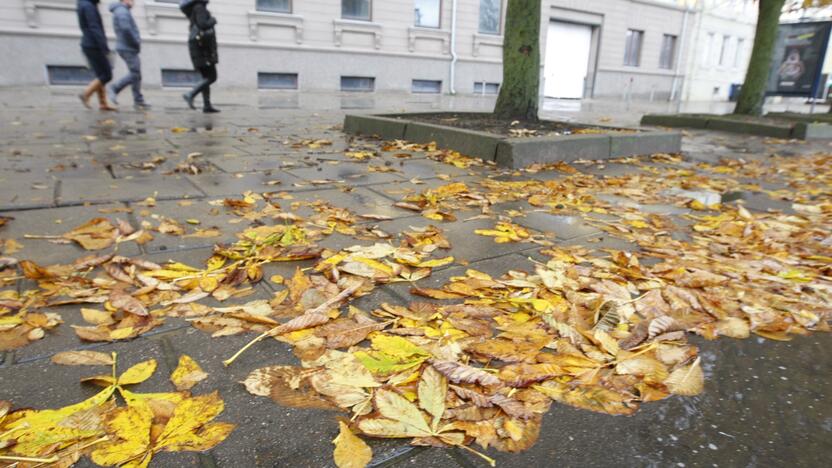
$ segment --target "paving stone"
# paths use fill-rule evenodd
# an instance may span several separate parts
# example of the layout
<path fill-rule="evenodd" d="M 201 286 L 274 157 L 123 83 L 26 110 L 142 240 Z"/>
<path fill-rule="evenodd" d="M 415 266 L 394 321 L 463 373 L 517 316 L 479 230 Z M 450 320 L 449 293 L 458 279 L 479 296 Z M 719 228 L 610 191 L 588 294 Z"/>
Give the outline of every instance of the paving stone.
<path fill-rule="evenodd" d="M 43 239 L 26 239 L 25 235 L 52 236 L 59 236 L 95 218 L 105 218 L 115 225 L 118 218 L 129 222 L 129 213 L 107 213 L 108 210 L 125 209 L 125 204 L 108 204 L 93 206 L 78 206 L 8 212 L 3 215 L 15 218 L 5 225 L 0 236 L 5 239 L 16 239 L 23 247 L 13 255 L 20 259 L 28 259 L 42 265 L 71 262 L 79 257 L 94 253 L 83 249 L 75 243 L 65 244 L 55 244 Z M 118 245 L 118 250 L 121 255 L 133 256 L 139 254 L 140 250 L 135 242 L 126 242 Z M 103 249 L 100 253 L 108 252 Z"/>
<path fill-rule="evenodd" d="M 54 193 L 57 182 L 50 177 L 38 174 L 1 174 L 0 179 L 0 185 L 4 188 L 0 192 L 0 211 L 19 209 L 24 209 L 48 207 L 54 205 Z"/>
<path fill-rule="evenodd" d="M 180 200 L 178 201 L 160 201 L 153 207 L 146 207 L 139 205 L 133 205 L 134 215 L 140 226 L 143 221 L 151 223 L 153 227 L 157 227 L 164 218 L 170 218 L 178 222 L 186 231 L 186 236 L 179 236 L 152 231 L 153 239 L 142 246 L 147 253 L 182 250 L 212 246 L 219 243 L 231 243 L 237 240 L 236 234 L 243 231 L 250 223 L 228 212 L 224 207 L 214 207 L 203 201 Z M 199 229 L 209 229 L 214 227 L 220 231 L 220 237 L 187 237 Z M 200 225 L 192 225 L 186 220 L 198 220 Z"/>
<path fill-rule="evenodd" d="M 514 219 L 514 222 L 521 225 L 538 231 L 544 233 L 554 233 L 559 240 L 565 240 L 598 232 L 598 229 L 589 225 L 580 216 L 557 215 L 541 212 L 530 212 L 525 216 Z"/>
<path fill-rule="evenodd" d="M 302 163 L 297 161 L 297 157 L 293 155 L 246 156 L 234 155 L 227 155 L 218 156 L 211 159 L 212 163 L 223 171 L 230 173 L 262 171 L 269 171 L 274 172 L 286 169 L 292 167 L 305 167 Z M 315 161 L 310 157 L 309 164 L 314 165 Z"/>
<path fill-rule="evenodd" d="M 63 180 L 57 198 L 59 204 L 66 205 L 85 203 L 103 203 L 115 201 L 141 201 L 151 197 L 159 200 L 202 197 L 204 195 L 198 189 L 188 182 L 186 177 L 176 175 L 163 177 L 138 177 L 131 179 L 82 178 Z"/>
<path fill-rule="evenodd" d="M 276 192 L 297 190 L 294 184 L 301 181 L 285 171 L 270 173 L 234 174 L 226 174 L 220 173 L 203 175 L 187 176 L 188 179 L 209 197 L 232 196 L 240 196 L 243 192 L 251 191 L 260 193 L 267 192 Z"/>
<path fill-rule="evenodd" d="M 326 185 L 343 184 L 350 186 L 358 186 L 374 184 L 382 184 L 404 179 L 396 173 L 369 172 L 368 165 L 356 163 L 342 163 L 336 165 L 326 164 L 322 164 L 317 167 L 313 167 L 287 170 L 287 172 L 301 179 L 308 181 L 328 181 Z"/>

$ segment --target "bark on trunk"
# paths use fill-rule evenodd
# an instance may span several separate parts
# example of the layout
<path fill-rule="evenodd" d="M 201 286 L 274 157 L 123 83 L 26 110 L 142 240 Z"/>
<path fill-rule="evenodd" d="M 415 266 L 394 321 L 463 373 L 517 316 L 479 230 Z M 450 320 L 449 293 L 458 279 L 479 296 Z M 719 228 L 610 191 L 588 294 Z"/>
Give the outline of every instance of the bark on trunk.
<path fill-rule="evenodd" d="M 534 121 L 538 119 L 539 80 L 540 66 L 540 36 L 541 0 L 508 0 L 507 7 L 503 49 L 503 78 L 500 91 L 494 111 L 494 115 L 501 118 Z"/>
<path fill-rule="evenodd" d="M 776 38 L 779 19 L 785 0 L 758 0 L 758 16 L 752 52 L 745 78 L 733 114 L 752 115 L 762 115 L 765 90 L 771 65 L 773 51 Z"/>

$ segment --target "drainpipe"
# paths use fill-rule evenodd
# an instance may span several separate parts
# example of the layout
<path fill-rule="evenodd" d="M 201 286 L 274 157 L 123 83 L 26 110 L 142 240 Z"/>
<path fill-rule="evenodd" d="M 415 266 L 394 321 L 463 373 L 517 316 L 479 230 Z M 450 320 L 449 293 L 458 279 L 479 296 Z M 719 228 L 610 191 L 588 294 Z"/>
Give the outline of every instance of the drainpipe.
<path fill-rule="evenodd" d="M 687 31 L 688 18 L 690 10 L 690 7 L 686 5 L 684 10 L 682 27 L 680 36 L 679 47 L 676 58 L 675 71 L 672 84 L 670 100 L 671 102 L 675 100 L 680 79 L 680 74 L 682 61 L 682 57 L 685 51 L 685 45 L 687 41 L 686 33 Z M 683 73 L 681 79 L 683 79 L 684 75 Z M 678 97 L 681 101 L 681 96 Z"/>
<path fill-rule="evenodd" d="M 455 84 L 455 68 L 458 58 L 456 51 L 456 28 L 457 6 L 457 0 L 452 0 L 451 25 L 450 52 L 452 60 L 451 59 L 449 74 L 449 91 L 451 95 L 456 95 Z"/>

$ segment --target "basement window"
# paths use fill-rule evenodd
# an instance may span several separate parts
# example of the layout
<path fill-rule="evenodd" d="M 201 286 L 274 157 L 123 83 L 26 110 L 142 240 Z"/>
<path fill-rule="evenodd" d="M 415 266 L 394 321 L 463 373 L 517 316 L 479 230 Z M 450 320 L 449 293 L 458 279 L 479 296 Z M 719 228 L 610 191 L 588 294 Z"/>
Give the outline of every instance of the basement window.
<path fill-rule="evenodd" d="M 47 71 L 48 81 L 50 85 L 85 85 L 94 79 L 93 73 L 87 67 L 81 66 L 53 65 L 47 65 Z"/>
<path fill-rule="evenodd" d="M 413 79 L 412 82 L 412 92 L 422 94 L 440 94 L 442 87 L 442 80 L 429 80 Z"/>
<path fill-rule="evenodd" d="M 495 95 L 499 94 L 500 83 L 478 82 L 474 82 L 474 94 L 489 95 Z"/>
<path fill-rule="evenodd" d="M 193 70 L 173 69 L 161 69 L 162 77 L 162 86 L 167 87 L 192 87 L 201 80 L 201 75 L 197 72 Z"/>
<path fill-rule="evenodd" d="M 258 72 L 258 89 L 265 89 L 290 90 L 298 90 L 298 73 L 282 73 Z"/>
<path fill-rule="evenodd" d="M 356 92 L 372 92 L 375 88 L 375 77 L 341 76 L 341 91 Z"/>

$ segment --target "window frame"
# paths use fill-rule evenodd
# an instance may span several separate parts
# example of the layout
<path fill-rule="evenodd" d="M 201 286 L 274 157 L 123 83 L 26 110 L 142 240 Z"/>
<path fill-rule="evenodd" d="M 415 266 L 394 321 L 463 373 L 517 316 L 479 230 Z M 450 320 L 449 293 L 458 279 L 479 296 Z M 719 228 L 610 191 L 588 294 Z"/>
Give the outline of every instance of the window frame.
<path fill-rule="evenodd" d="M 257 11 L 270 13 L 291 14 L 293 13 L 293 9 L 294 5 L 292 0 L 286 0 L 288 4 L 288 10 L 283 10 L 268 8 L 262 8 L 259 4 L 261 0 L 255 0 L 255 10 Z"/>
<path fill-rule="evenodd" d="M 195 69 L 173 68 L 160 68 L 161 84 L 162 88 L 183 88 L 192 87 L 202 79 L 200 75 Z M 190 81 L 175 81 L 166 80 L 166 74 L 173 74 L 185 76 L 189 76 L 194 80 Z"/>
<path fill-rule="evenodd" d="M 482 81 L 474 81 L 473 93 L 474 95 L 483 96 L 494 96 L 499 95 L 499 91 L 501 86 L 501 83 Z M 493 93 L 488 91 L 489 87 L 496 87 Z M 478 86 L 480 89 L 478 93 Z"/>
<path fill-rule="evenodd" d="M 720 54 L 718 60 L 718 67 L 726 67 L 726 61 L 728 57 L 729 48 L 732 36 L 726 34 L 722 34 L 722 40 L 720 50 Z"/>
<path fill-rule="evenodd" d="M 478 25 L 477 30 L 478 34 L 498 36 L 502 36 L 504 26 L 503 21 L 505 8 L 505 4 L 504 0 L 496 0 L 499 6 L 498 16 L 497 27 L 496 31 L 483 31 L 481 27 L 482 25 L 482 5 L 483 1 L 489 1 L 487 0 L 479 0 L 478 13 L 477 20 Z"/>
<path fill-rule="evenodd" d="M 414 22 L 413 20 L 414 27 L 430 29 L 442 29 L 443 12 L 443 8 L 444 4 L 443 0 L 434 0 L 438 2 L 438 11 L 437 26 L 427 26 L 416 24 L 415 11 L 415 6 L 416 0 L 413 0 L 414 4 Z"/>
<path fill-rule="evenodd" d="M 632 29 L 628 28 L 625 38 L 625 45 L 623 66 L 627 66 L 637 68 L 641 66 L 642 53 L 644 41 L 645 32 L 644 30 Z M 632 47 L 634 39 L 632 38 L 637 38 L 637 47 L 635 51 L 634 64 L 631 60 L 633 53 Z"/>
<path fill-rule="evenodd" d="M 672 70 L 675 68 L 676 55 L 678 45 L 678 35 L 670 34 L 665 33 L 662 37 L 662 42 L 659 59 L 659 69 Z M 669 39 L 673 43 L 668 51 L 667 47 L 667 42 Z"/>
<path fill-rule="evenodd" d="M 341 0 L 341 19 L 345 20 L 356 21 L 373 22 L 373 0 L 366 0 L 368 3 L 368 14 L 366 18 L 360 17 L 346 16 L 344 10 L 344 1 L 346 0 Z M 357 0 L 360 1 L 365 1 L 363 0 Z"/>
<path fill-rule="evenodd" d="M 733 61 L 733 68 L 740 68 L 740 64 L 743 52 L 743 47 L 745 43 L 745 38 L 737 37 L 735 43 L 735 47 Z"/>
<path fill-rule="evenodd" d="M 375 92 L 375 81 L 376 77 L 370 76 L 346 75 L 341 75 L 340 78 L 340 87 L 339 85 L 340 92 L 353 93 L 370 93 Z M 370 86 L 368 89 L 344 89 L 344 79 L 365 79 L 369 80 Z"/>
<path fill-rule="evenodd" d="M 411 94 L 424 94 L 431 95 L 442 94 L 443 82 L 442 80 L 424 79 L 411 79 Z M 432 87 L 431 90 L 417 90 L 416 87 L 417 82 L 422 83 L 438 84 L 438 88 L 434 91 Z"/>
<path fill-rule="evenodd" d="M 257 71 L 257 90 L 268 90 L 291 91 L 295 91 L 299 90 L 299 74 L 295 72 L 279 72 Z M 268 76 L 268 75 L 277 76 L 282 76 L 293 77 L 294 81 L 294 87 L 269 86 L 261 86 L 261 77 Z"/>

